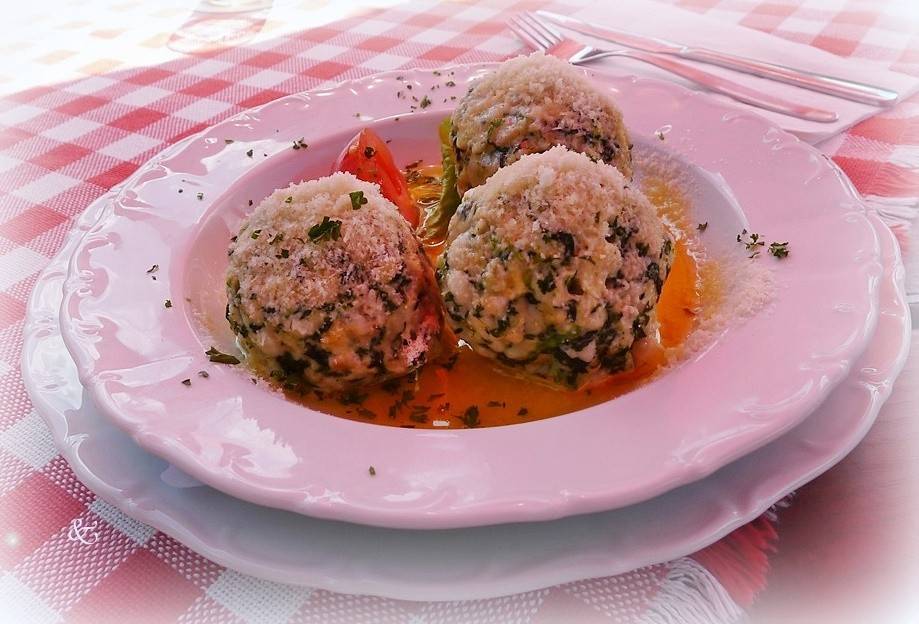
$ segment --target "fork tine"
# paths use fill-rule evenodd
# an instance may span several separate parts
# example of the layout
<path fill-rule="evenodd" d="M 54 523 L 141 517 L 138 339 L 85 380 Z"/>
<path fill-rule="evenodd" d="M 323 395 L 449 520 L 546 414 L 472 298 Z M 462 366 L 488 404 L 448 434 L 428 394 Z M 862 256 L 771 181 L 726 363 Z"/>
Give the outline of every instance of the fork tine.
<path fill-rule="evenodd" d="M 512 30 L 534 48 L 545 51 L 552 45 L 545 37 L 541 35 L 518 15 L 510 17 L 508 22 Z"/>
<path fill-rule="evenodd" d="M 544 50 L 544 47 L 527 32 L 520 27 L 514 18 L 510 18 L 507 23 L 511 31 L 526 44 L 530 47 L 539 50 Z"/>
<path fill-rule="evenodd" d="M 549 42 L 548 48 L 559 43 L 564 39 L 563 35 L 533 13 L 529 12 L 525 12 L 521 14 L 522 20 L 528 23 L 532 29 L 541 34 L 543 38 Z"/>

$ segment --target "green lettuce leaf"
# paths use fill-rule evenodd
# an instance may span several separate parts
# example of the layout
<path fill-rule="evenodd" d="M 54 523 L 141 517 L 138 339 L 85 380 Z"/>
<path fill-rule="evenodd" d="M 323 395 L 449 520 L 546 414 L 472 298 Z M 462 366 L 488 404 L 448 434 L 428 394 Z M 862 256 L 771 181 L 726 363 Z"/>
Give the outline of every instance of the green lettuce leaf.
<path fill-rule="evenodd" d="M 431 240 L 442 240 L 445 236 L 448 223 L 461 201 L 456 186 L 456 164 L 450 138 L 451 126 L 451 119 L 447 116 L 439 126 L 439 132 L 443 171 L 441 196 L 438 203 L 426 211 L 421 228 L 421 238 L 426 241 Z"/>

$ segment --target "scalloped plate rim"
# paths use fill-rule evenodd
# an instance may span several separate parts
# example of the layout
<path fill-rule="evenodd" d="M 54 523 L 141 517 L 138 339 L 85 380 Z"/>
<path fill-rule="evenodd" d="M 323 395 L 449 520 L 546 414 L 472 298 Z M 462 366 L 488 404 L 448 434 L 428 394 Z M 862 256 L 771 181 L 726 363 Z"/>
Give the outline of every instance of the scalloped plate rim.
<path fill-rule="evenodd" d="M 491 578 L 461 589 L 461 596 L 456 594 L 457 584 L 449 588 L 423 587 L 417 582 L 401 582 L 390 577 L 373 580 L 359 574 L 359 580 L 344 578 L 340 572 L 298 570 L 302 576 L 292 578 L 290 569 L 279 570 L 267 563 L 253 560 L 252 555 L 234 553 L 231 546 L 220 548 L 208 545 L 207 541 L 172 518 L 168 512 L 158 511 L 156 501 L 138 501 L 120 495 L 82 459 L 78 452 L 82 440 L 74 440 L 66 434 L 68 415 L 52 406 L 31 371 L 30 358 L 41 341 L 48 339 L 48 323 L 41 317 L 48 316 L 55 325 L 55 314 L 43 313 L 39 296 L 42 286 L 60 263 L 57 256 L 42 273 L 29 300 L 25 325 L 22 369 L 24 381 L 39 414 L 51 429 L 56 444 L 81 480 L 89 483 L 97 494 L 134 518 L 152 525 L 221 564 L 251 574 L 279 582 L 293 582 L 333 591 L 368 593 L 406 600 L 480 599 L 513 592 L 528 591 L 555 584 L 623 572 L 622 556 L 598 557 L 553 565 L 551 574 L 528 577 L 528 569 L 518 569 L 516 577 L 497 586 Z M 666 557 L 670 558 L 690 553 L 711 543 L 766 510 L 772 501 L 819 475 L 845 456 L 869 430 L 880 408 L 892 390 L 893 382 L 903 367 L 908 353 L 910 317 L 904 298 L 903 266 L 892 234 L 887 230 L 885 237 L 893 250 L 892 281 L 898 296 L 899 325 L 903 339 L 892 359 L 891 371 L 884 379 L 870 381 L 864 377 L 867 368 L 861 367 L 862 378 L 852 373 L 847 382 L 876 389 L 877 394 L 853 430 L 851 438 L 842 444 L 833 455 L 787 483 L 778 492 L 743 511 L 738 503 L 723 513 L 728 519 L 716 530 L 686 544 Z M 766 454 L 774 446 L 796 435 L 797 428 L 759 451 Z M 658 558 L 646 556 L 643 564 L 655 563 Z M 642 504 L 651 507 L 662 499 L 654 499 Z M 372 528 L 355 527 L 354 530 L 377 531 Z M 720 478 L 717 473 L 707 479 L 712 482 Z M 71 237 L 76 238 L 79 232 L 73 231 Z M 136 446 L 137 453 L 146 452 Z M 685 486 L 693 489 L 701 484 Z M 315 522 L 304 517 L 303 522 Z"/>
<path fill-rule="evenodd" d="M 74 327 L 63 306 L 61 311 L 66 343 L 78 364 L 82 382 L 92 391 L 94 400 L 117 424 L 128 431 L 143 448 L 168 459 L 188 472 L 220 489 L 256 503 L 280 507 L 315 516 L 385 526 L 415 528 L 444 528 L 516 521 L 550 519 L 630 504 L 707 475 L 721 466 L 774 439 L 802 420 L 847 373 L 846 365 L 830 373 L 831 383 L 824 383 L 820 389 L 807 395 L 797 416 L 759 436 L 756 441 L 704 459 L 682 464 L 679 468 L 649 484 L 644 482 L 641 488 L 601 492 L 555 492 L 555 498 L 532 495 L 478 500 L 458 508 L 454 505 L 436 510 L 437 501 L 426 500 L 419 508 L 394 508 L 378 501 L 359 505 L 349 502 L 329 505 L 304 499 L 302 489 L 291 490 L 289 486 L 274 488 L 248 482 L 237 473 L 204 466 L 171 438 L 123 417 L 109 401 L 110 397 L 89 366 L 78 342 L 70 333 Z M 672 84 L 633 78 L 616 78 L 616 83 L 647 85 L 677 93 L 680 100 L 695 101 L 705 97 Z M 758 116 L 703 98 L 706 106 L 711 106 L 736 119 L 751 119 L 768 135 L 775 128 Z M 246 111 L 203 131 L 201 137 L 224 124 L 257 117 L 259 112 L 286 102 L 303 100 L 304 94 L 295 94 L 266 104 L 253 111 Z M 377 81 L 398 74 L 412 75 L 427 74 L 428 70 L 409 70 L 380 74 L 347 82 L 319 92 L 332 92 L 345 86 Z M 876 318 L 876 302 L 851 352 L 856 355 L 868 343 Z M 792 142 L 782 145 L 783 149 L 794 147 L 811 154 L 815 151 L 792 137 Z M 148 170 L 162 165 L 166 157 L 160 157 L 136 173 L 138 177 Z M 530 428 L 551 426 L 547 424 L 558 418 L 522 425 Z M 852 195 L 851 189 L 843 185 L 844 191 L 855 205 L 861 207 L 859 199 Z M 485 435 L 493 429 L 478 431 L 462 431 L 461 436 Z M 365 426 L 344 421 L 338 424 L 344 429 Z M 114 211 L 109 211 L 94 228 L 99 228 Z M 471 66 L 480 72 L 491 64 Z M 861 211 L 847 213 L 865 218 L 862 206 Z M 486 506 L 490 499 L 495 505 L 490 510 Z M 68 298 L 78 292 L 70 288 Z M 71 276 L 79 272 L 72 265 Z M 834 167 L 829 168 L 838 177 Z"/>

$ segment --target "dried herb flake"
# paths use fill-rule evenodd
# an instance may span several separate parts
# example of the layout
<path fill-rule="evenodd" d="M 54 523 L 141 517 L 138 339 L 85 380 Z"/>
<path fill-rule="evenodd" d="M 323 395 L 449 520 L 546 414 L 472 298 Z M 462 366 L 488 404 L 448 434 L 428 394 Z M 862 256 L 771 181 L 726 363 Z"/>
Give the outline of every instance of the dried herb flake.
<path fill-rule="evenodd" d="M 218 350 L 212 345 L 205 353 L 211 362 L 234 365 L 240 363 L 240 360 L 236 357 L 232 355 L 223 353 Z"/>
<path fill-rule="evenodd" d="M 758 256 L 760 252 L 760 248 L 766 244 L 761 239 L 760 235 L 756 233 L 748 233 L 746 229 L 743 229 L 741 233 L 737 235 L 736 239 L 738 243 L 741 243 L 745 246 L 746 250 L 752 252 L 749 258 L 754 258 Z"/>
<path fill-rule="evenodd" d="M 776 242 L 771 243 L 768 250 L 770 254 L 779 259 L 787 257 L 789 254 L 788 241 L 780 243 Z"/>
<path fill-rule="evenodd" d="M 479 414 L 479 409 L 477 405 L 472 405 L 466 409 L 461 419 L 465 427 L 470 428 L 478 427 L 480 425 Z"/>

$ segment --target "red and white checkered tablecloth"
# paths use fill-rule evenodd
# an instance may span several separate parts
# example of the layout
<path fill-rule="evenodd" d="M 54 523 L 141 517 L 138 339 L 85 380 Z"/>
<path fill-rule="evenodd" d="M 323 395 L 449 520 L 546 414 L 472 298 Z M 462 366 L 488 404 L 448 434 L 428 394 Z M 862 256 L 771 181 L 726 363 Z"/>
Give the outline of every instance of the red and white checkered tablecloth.
<path fill-rule="evenodd" d="M 738 620 L 765 584 L 776 516 L 763 517 L 694 556 L 610 578 L 580 582 L 495 600 L 422 604 L 344 595 L 265 582 L 219 567 L 159 532 L 131 520 L 84 488 L 58 454 L 24 390 L 19 369 L 25 303 L 39 272 L 59 248 L 75 217 L 90 203 L 164 147 L 229 115 L 284 95 L 384 70 L 501 59 L 524 50 L 504 27 L 504 18 L 520 9 L 547 8 L 568 14 L 587 3 L 583 0 L 490 0 L 483 2 L 338 3 L 325 0 L 275 0 L 275 6 L 243 15 L 194 13 L 191 2 L 51 1 L 15 8 L 0 28 L 0 329 L 0 621 L 33 622 L 533 622 L 641 622 Z M 919 19 L 914 1 L 830 0 L 671 0 L 675 5 L 844 55 L 882 61 L 894 70 L 919 75 Z M 902 235 L 916 211 L 919 194 L 919 96 L 870 119 L 823 145 L 860 191 Z M 94 540 L 73 539 L 74 525 L 94 527 Z"/>

